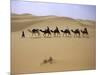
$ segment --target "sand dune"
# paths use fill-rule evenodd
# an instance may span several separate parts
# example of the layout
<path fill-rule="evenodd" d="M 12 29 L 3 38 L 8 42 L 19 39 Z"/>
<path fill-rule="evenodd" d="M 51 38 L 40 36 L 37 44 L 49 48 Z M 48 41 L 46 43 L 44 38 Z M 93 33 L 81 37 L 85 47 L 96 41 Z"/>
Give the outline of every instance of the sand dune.
<path fill-rule="evenodd" d="M 81 21 L 66 17 L 49 16 L 37 17 L 35 19 L 33 15 L 33 19 L 30 15 L 26 15 L 28 16 L 27 19 L 24 13 L 24 19 L 19 16 L 14 19 L 13 19 L 15 15 L 13 15 L 12 22 L 12 33 L 11 37 L 12 37 L 11 41 L 12 45 L 11 50 L 12 54 L 11 67 L 11 71 L 13 74 L 28 73 L 44 72 L 59 71 L 79 70 L 83 70 L 94 69 L 96 68 L 96 35 L 95 22 L 91 23 L 93 22 L 87 21 L 88 22 L 81 20 Z M 71 32 L 72 37 L 63 37 L 61 32 L 61 37 L 54 37 L 53 34 L 51 38 L 44 38 L 42 33 L 41 32 L 41 36 L 37 38 L 32 37 L 32 34 L 26 30 L 28 29 L 32 29 L 34 28 L 45 29 L 47 25 L 48 27 L 49 25 L 50 29 L 55 29 L 56 25 L 57 27 L 58 25 L 59 29 L 64 29 L 67 27 L 69 27 L 69 29 L 74 29 L 78 28 L 82 29 L 87 26 L 89 34 L 89 38 L 83 38 L 81 33 L 81 38 L 74 38 L 73 35 L 75 35 Z M 39 65 L 44 61 L 42 60 L 49 58 L 47 57 L 52 56 L 54 59 L 54 63 L 52 64 L 47 63 L 49 64 Z M 27 38 L 21 38 L 21 33 L 24 29 L 26 37 Z M 94 25 L 89 25 L 92 24 Z M 19 18 L 21 19 L 18 19 Z"/>
<path fill-rule="evenodd" d="M 13 14 L 12 13 L 11 20 L 11 26 L 12 30 L 10 31 L 15 32 L 28 27 L 32 25 L 37 23 L 38 22 L 51 18 L 55 17 L 53 16 L 41 16 L 43 17 L 39 16 L 34 16 L 30 14 L 24 14 L 20 15 L 16 14 L 17 15 Z"/>
<path fill-rule="evenodd" d="M 11 19 L 12 21 L 11 22 L 12 26 L 11 24 L 12 30 L 12 32 L 15 32 L 26 28 L 30 26 L 39 24 L 40 22 L 41 25 L 45 24 L 47 26 L 52 26 L 54 24 L 62 26 L 63 25 L 68 26 L 72 26 L 72 27 L 77 25 L 78 26 L 82 26 L 80 25 L 86 24 L 87 26 L 91 26 L 95 27 L 95 22 L 81 20 L 77 20 L 67 17 L 61 17 L 50 15 L 52 16 L 34 16 L 30 14 L 19 14 L 21 15 L 15 14 L 17 15 L 13 14 L 12 15 Z"/>

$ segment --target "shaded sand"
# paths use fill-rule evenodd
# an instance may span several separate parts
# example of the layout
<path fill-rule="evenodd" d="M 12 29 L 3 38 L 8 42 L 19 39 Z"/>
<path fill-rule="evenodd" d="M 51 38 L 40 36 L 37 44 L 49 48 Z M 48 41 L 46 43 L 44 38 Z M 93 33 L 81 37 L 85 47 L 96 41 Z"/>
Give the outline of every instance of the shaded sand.
<path fill-rule="evenodd" d="M 24 28 L 23 27 L 20 29 L 15 32 L 10 32 L 12 33 L 11 38 L 11 53 L 12 51 L 11 59 L 12 57 L 11 64 L 11 73 L 15 74 L 26 73 L 46 72 L 57 71 L 63 71 L 76 70 L 80 70 L 95 69 L 96 67 L 96 40 L 95 35 L 96 30 L 95 29 L 95 25 L 87 25 L 85 26 L 81 24 L 77 21 L 75 20 L 62 17 L 59 18 L 55 17 L 52 18 L 46 19 L 31 25 Z M 32 34 L 27 31 L 27 29 L 38 28 L 43 29 L 47 28 L 45 27 L 48 26 L 52 29 L 55 29 L 55 26 L 57 26 L 61 29 L 65 29 L 65 27 L 69 27 L 69 29 L 73 29 L 78 28 L 83 29 L 81 28 L 87 27 L 89 31 L 89 38 L 82 38 L 84 37 L 78 38 L 74 38 L 72 32 L 72 36 L 71 38 L 67 37 L 62 37 L 62 35 L 61 33 L 61 37 L 53 37 L 53 35 L 52 34 L 52 38 L 43 38 L 42 34 L 41 32 L 41 37 L 36 38 L 32 38 Z M 51 56 L 54 58 L 54 63 L 52 64 L 47 64 L 39 65 L 42 63 L 44 59 L 48 59 L 50 55 Z M 26 38 L 21 39 L 21 31 L 24 30 L 25 32 Z M 18 27 L 20 28 L 20 26 Z"/>

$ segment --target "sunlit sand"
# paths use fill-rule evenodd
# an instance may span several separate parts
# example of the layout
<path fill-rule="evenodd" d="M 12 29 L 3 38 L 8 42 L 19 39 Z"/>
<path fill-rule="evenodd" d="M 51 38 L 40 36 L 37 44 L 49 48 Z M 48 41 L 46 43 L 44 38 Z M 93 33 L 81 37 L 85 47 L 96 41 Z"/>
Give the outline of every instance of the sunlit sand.
<path fill-rule="evenodd" d="M 95 21 L 81 20 L 74 19 L 67 17 L 49 16 L 33 16 L 29 14 L 20 15 L 18 19 L 17 20 L 18 15 L 16 16 L 13 13 L 12 19 L 12 23 L 11 42 L 11 64 L 11 72 L 15 74 L 26 73 L 30 73 L 45 72 L 60 71 L 64 71 L 83 70 L 91 70 L 96 68 L 96 29 Z M 39 37 L 34 35 L 32 37 L 32 33 L 29 32 L 28 29 L 32 30 L 34 28 L 42 29 L 43 31 L 48 25 L 51 30 L 54 30 L 56 26 L 60 29 L 58 30 L 63 30 L 68 27 L 71 31 L 71 29 L 75 30 L 76 28 L 81 29 L 83 29 L 85 26 L 88 30 L 89 36 L 87 37 L 83 37 L 81 32 L 80 37 L 74 37 L 74 35 L 72 31 L 71 33 L 71 37 L 65 37 L 62 32 L 60 32 L 60 36 L 55 38 L 52 32 L 51 37 L 48 38 L 43 36 L 43 34 L 41 31 Z M 53 62 L 52 64 L 48 63 L 44 64 L 41 65 L 44 59 L 48 59 L 51 56 L 53 58 Z M 21 37 L 22 33 L 23 30 L 25 33 L 25 38 L 23 38 Z M 28 18 L 27 19 L 23 19 L 23 17 L 24 15 L 24 18 Z M 20 21 L 19 19 L 20 17 Z"/>

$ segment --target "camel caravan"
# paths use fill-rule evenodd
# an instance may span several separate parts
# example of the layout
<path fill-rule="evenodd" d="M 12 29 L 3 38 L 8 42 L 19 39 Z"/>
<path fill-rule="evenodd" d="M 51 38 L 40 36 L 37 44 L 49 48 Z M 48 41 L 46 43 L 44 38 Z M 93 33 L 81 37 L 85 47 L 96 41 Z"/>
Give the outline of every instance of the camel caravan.
<path fill-rule="evenodd" d="M 87 28 L 80 29 L 76 28 L 78 29 L 70 29 L 67 27 L 66 29 L 62 30 L 61 30 L 56 26 L 54 30 L 50 29 L 47 25 L 46 29 L 42 30 L 43 29 L 31 29 L 33 30 L 30 29 L 26 30 L 32 34 L 32 38 L 33 36 L 36 37 L 41 37 L 43 34 L 43 37 L 62 37 L 60 36 L 65 37 L 72 37 L 72 35 L 75 39 L 77 37 L 78 38 L 82 37 L 86 38 L 89 37 L 88 30 Z M 22 33 L 21 37 L 24 38 L 25 38 L 25 34 L 23 30 Z M 41 33 L 42 33 L 42 34 L 41 35 Z"/>

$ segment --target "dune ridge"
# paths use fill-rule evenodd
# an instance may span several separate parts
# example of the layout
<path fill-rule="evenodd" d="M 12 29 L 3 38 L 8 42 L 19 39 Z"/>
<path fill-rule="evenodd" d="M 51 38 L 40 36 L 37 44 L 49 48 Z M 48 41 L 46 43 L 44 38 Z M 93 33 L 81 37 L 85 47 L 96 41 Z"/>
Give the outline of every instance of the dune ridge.
<path fill-rule="evenodd" d="M 26 14 L 28 13 L 24 14 L 11 14 L 11 31 L 14 32 L 22 30 L 33 25 L 33 26 L 37 24 L 37 25 L 41 25 L 39 24 L 44 25 L 42 24 L 50 26 L 50 22 L 51 24 L 55 24 L 56 26 L 56 24 L 70 26 L 71 25 L 84 26 L 84 25 L 87 26 L 91 26 L 95 27 L 96 22 L 94 21 L 82 20 L 78 20 L 71 18 L 67 17 L 50 15 L 46 16 L 37 16 L 30 14 Z"/>

